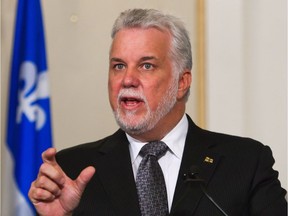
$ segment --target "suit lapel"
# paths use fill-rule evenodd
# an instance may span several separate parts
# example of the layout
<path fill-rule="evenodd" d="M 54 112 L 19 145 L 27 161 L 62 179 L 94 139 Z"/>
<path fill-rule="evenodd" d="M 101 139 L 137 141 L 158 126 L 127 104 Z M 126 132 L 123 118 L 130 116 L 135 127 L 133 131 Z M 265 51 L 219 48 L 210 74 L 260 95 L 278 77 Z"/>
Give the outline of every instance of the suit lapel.
<path fill-rule="evenodd" d="M 107 140 L 100 153 L 104 155 L 95 161 L 97 173 L 102 184 L 110 199 L 112 204 L 115 208 L 116 215 L 141 215 L 140 212 L 136 188 L 131 162 L 129 150 L 129 143 L 124 132 L 119 130 Z M 198 166 L 200 171 L 199 173 L 199 177 L 204 179 L 207 186 L 216 168 L 221 156 L 213 151 L 213 141 L 206 137 L 205 131 L 197 127 L 190 118 L 188 115 L 189 126 L 183 155 L 175 191 L 170 215 L 179 215 L 183 216 L 188 215 L 193 215 L 203 194 L 200 189 L 199 185 L 191 183 L 185 183 L 183 176 L 189 169 L 193 165 Z"/>
<path fill-rule="evenodd" d="M 117 215 L 140 215 L 137 194 L 133 172 L 131 162 L 129 150 L 129 143 L 124 132 L 120 130 L 106 142 L 113 144 L 107 147 L 107 145 L 101 150 L 104 155 L 101 159 L 97 161 L 96 165 L 96 169 L 100 179 L 108 195 L 111 199 L 112 204 L 115 208 L 115 212 L 117 212 Z"/>
<path fill-rule="evenodd" d="M 174 195 L 172 207 L 171 211 L 171 215 L 193 215 L 200 200 L 203 195 L 199 183 L 195 182 L 185 182 L 183 178 L 184 174 L 188 172 L 191 166 L 197 166 L 199 169 L 199 178 L 205 179 L 206 187 L 214 172 L 220 158 L 221 157 L 217 153 L 213 152 L 213 143 L 207 139 L 204 131 L 196 126 L 188 116 L 189 126 L 183 155 L 178 177 L 178 179 Z"/>

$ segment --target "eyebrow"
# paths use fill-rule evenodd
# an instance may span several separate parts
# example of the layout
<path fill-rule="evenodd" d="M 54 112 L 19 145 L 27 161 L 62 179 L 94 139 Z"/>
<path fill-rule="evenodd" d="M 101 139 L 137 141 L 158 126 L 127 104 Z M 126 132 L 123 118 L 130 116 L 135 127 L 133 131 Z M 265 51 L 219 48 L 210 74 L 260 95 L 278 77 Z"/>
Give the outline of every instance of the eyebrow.
<path fill-rule="evenodd" d="M 113 58 L 110 59 L 110 62 L 124 62 L 122 59 L 113 57 Z"/>
<path fill-rule="evenodd" d="M 141 57 L 139 60 L 139 62 L 141 62 L 149 60 L 157 60 L 159 59 L 154 56 L 143 56 L 145 57 Z M 120 58 L 114 57 L 113 56 L 110 60 L 110 64 L 112 62 L 126 62 Z"/>
<path fill-rule="evenodd" d="M 159 59 L 154 56 L 145 56 L 141 58 L 140 57 L 140 61 L 154 60 L 158 60 Z"/>

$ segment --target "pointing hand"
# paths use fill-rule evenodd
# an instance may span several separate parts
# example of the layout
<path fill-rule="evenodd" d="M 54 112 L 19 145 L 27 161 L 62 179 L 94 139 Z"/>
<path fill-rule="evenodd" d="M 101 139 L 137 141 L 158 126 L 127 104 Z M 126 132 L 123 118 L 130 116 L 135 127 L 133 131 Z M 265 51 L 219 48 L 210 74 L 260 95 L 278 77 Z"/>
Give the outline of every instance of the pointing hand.
<path fill-rule="evenodd" d="M 61 168 L 56 161 L 55 154 L 56 156 L 56 151 L 54 148 L 50 148 L 42 154 L 43 163 L 40 168 L 37 179 L 32 183 L 28 195 L 30 199 L 34 205 L 38 213 L 43 216 L 65 216 L 72 215 L 73 211 L 78 205 L 81 198 L 83 192 L 86 186 L 91 179 L 95 172 L 95 168 L 91 166 L 84 169 L 79 175 L 76 180 L 73 180 L 68 177 Z"/>

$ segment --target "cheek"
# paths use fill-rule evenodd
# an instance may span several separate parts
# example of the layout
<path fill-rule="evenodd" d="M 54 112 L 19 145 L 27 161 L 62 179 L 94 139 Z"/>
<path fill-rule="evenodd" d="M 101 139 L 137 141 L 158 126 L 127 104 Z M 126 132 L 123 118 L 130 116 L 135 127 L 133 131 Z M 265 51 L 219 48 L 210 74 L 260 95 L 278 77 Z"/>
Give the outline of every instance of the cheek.
<path fill-rule="evenodd" d="M 119 94 L 120 89 L 120 85 L 116 83 L 113 79 L 109 78 L 108 85 L 109 100 L 112 107 L 113 108 L 115 108 L 117 104 L 118 92 Z"/>
<path fill-rule="evenodd" d="M 163 100 L 169 100 L 170 94 L 172 93 L 171 91 L 173 88 L 173 94 L 176 98 L 176 95 L 174 95 L 175 91 L 175 88 L 178 88 L 178 84 L 177 81 L 170 79 L 166 79 L 166 80 L 162 82 L 155 86 L 154 90 L 151 93 L 151 98 L 154 104 L 158 104 L 163 102 Z"/>
<path fill-rule="evenodd" d="M 157 108 L 160 102 L 161 100 L 162 102 L 164 95 L 165 97 L 165 92 L 168 90 L 165 88 L 165 84 L 160 85 L 159 83 L 154 83 L 154 85 L 151 85 L 151 82 L 149 86 L 147 85 L 144 91 L 145 96 L 148 102 L 148 105 L 152 111 L 155 111 Z"/>

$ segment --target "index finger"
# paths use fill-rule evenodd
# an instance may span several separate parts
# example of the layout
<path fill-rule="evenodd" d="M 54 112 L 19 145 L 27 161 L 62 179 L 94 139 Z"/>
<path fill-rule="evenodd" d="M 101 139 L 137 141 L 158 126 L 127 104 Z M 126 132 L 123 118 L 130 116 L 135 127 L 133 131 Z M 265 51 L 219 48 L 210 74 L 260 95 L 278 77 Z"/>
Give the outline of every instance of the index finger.
<path fill-rule="evenodd" d="M 54 166 L 54 165 L 58 165 L 56 161 L 55 154 L 56 156 L 56 149 L 54 148 L 48 148 L 47 150 L 42 153 L 42 158 L 43 162 L 50 164 Z"/>

